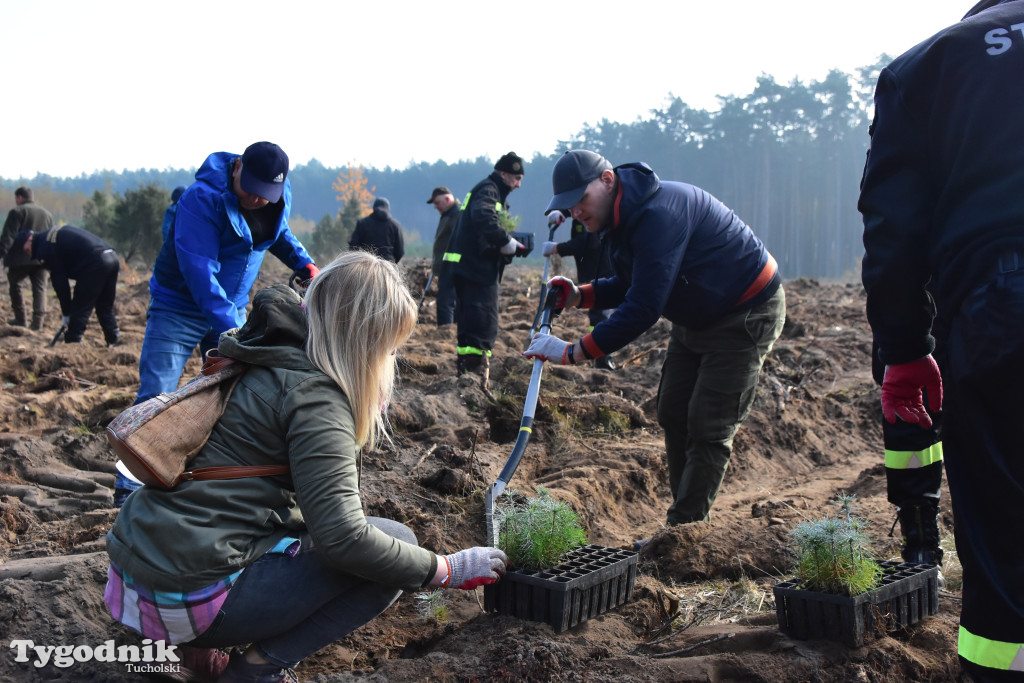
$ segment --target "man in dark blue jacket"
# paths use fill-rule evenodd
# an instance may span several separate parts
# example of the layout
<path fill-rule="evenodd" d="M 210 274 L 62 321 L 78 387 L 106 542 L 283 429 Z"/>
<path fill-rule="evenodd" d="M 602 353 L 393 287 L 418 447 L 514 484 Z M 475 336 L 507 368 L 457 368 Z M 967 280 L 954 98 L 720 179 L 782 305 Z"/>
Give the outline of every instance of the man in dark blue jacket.
<path fill-rule="evenodd" d="M 21 249 L 33 260 L 40 261 L 48 271 L 62 311 L 62 326 L 66 328 L 63 340 L 67 343 L 80 343 L 91 315 L 94 309 L 108 347 L 121 343 L 118 323 L 114 308 L 120 261 L 112 247 L 88 231 L 68 224 L 37 233 L 24 231 L 17 236 L 12 248 Z M 73 292 L 69 280 L 75 280 Z"/>
<path fill-rule="evenodd" d="M 402 226 L 391 215 L 389 201 L 383 197 L 378 197 L 373 202 L 371 214 L 359 220 L 349 241 L 349 249 L 361 249 L 370 251 L 387 260 L 398 263 L 404 255 L 404 240 Z"/>
<path fill-rule="evenodd" d="M 613 167 L 607 160 L 592 151 L 572 150 L 559 159 L 553 171 L 553 197 L 546 211 L 567 211 L 591 232 L 600 232 L 608 244 L 613 276 L 578 287 L 566 278 L 553 278 L 549 286 L 560 291 L 556 307 L 618 308 L 578 342 L 566 342 L 548 334 L 536 334 L 525 355 L 570 365 L 614 352 L 639 337 L 663 316 L 673 323 L 658 396 L 658 419 L 664 429 L 671 490 L 675 498 L 665 518 L 669 525 L 707 520 L 731 457 L 733 437 L 752 407 L 762 363 L 782 331 L 785 318 L 785 297 L 775 261 L 755 234 L 726 206 L 702 189 L 681 182 L 662 182 L 650 167 L 640 162 Z"/>
<path fill-rule="evenodd" d="M 1024 458 L 1021 453 L 1024 430 L 1024 196 L 1024 91 L 1019 87 L 1024 69 L 1024 3 L 1019 0 L 982 0 L 961 21 L 905 52 L 880 73 L 875 94 L 875 114 L 858 207 L 863 215 L 865 253 L 861 275 L 867 292 L 867 314 L 884 368 L 881 401 L 885 418 L 931 428 L 922 388 L 932 411 L 942 408 L 943 455 L 952 505 L 957 553 L 964 571 L 958 650 L 961 663 L 973 681 L 1024 681 L 1024 552 L 1020 532 L 1024 525 Z M 942 370 L 934 360 L 935 334 L 941 334 Z M 933 331 L 935 316 L 942 321 L 943 332 Z"/>

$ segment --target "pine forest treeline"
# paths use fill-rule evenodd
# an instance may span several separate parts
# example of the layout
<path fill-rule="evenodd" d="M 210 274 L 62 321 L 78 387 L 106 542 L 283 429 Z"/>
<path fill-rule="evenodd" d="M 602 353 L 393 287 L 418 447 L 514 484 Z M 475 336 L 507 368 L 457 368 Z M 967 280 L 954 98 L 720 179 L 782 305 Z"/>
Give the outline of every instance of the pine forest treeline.
<path fill-rule="evenodd" d="M 750 94 L 718 97 L 720 106 L 712 111 L 689 107 L 680 97 L 668 96 L 665 106 L 628 124 L 605 119 L 586 125 L 569 139 L 558 141 L 551 153 L 528 159 L 523 186 L 509 197 L 510 212 L 521 217 L 520 230 L 533 231 L 538 242 L 547 239 L 546 220 L 542 214 L 550 195 L 550 168 L 565 149 L 586 148 L 602 153 L 614 164 L 646 160 L 663 180 L 678 180 L 698 185 L 720 198 L 760 235 L 779 262 L 784 277 L 844 277 L 856 273 L 862 250 L 860 217 L 855 207 L 868 139 L 872 92 L 879 71 L 890 59 L 883 54 L 875 65 L 862 68 L 854 76 L 834 69 L 820 81 L 780 83 L 763 74 Z M 345 248 L 341 223 L 349 224 L 369 195 L 388 197 L 395 217 L 405 226 L 411 254 L 427 255 L 438 217 L 426 200 L 435 185 L 448 185 L 459 198 L 491 170 L 493 159 L 517 147 L 514 132 L 500 146 L 473 160 L 412 164 L 404 169 L 377 169 L 356 164 L 330 169 L 315 159 L 292 170 L 293 227 L 310 232 L 308 243 L 317 245 L 320 261 Z M 155 185 L 168 193 L 176 185 L 189 183 L 194 170 L 105 172 L 71 178 L 4 179 L 0 211 L 13 204 L 12 190 L 22 183 L 34 187 L 38 201 L 68 222 L 84 221 L 82 200 L 96 201 L 98 193 L 112 196 L 115 204 L 144 186 Z M 352 182 L 353 174 L 364 173 L 359 201 L 347 202 L 338 188 Z"/>

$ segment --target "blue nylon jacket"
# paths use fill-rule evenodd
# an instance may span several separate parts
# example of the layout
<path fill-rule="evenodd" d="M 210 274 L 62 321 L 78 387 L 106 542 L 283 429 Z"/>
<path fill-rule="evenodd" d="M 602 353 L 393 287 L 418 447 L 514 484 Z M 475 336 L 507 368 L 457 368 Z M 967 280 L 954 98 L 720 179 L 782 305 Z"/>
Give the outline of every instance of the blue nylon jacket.
<path fill-rule="evenodd" d="M 754 232 L 720 201 L 699 187 L 679 182 L 663 182 L 646 163 L 631 163 L 614 168 L 622 193 L 616 204 L 616 223 L 605 231 L 614 277 L 597 279 L 593 284 L 594 309 L 617 308 L 610 318 L 594 327 L 591 340 L 605 353 L 612 353 L 634 340 L 664 316 L 673 323 L 694 329 L 706 328 L 727 313 L 749 308 L 771 297 L 782 281 L 777 271 L 758 294 L 739 305 L 739 301 L 770 260 L 768 251 Z"/>
<path fill-rule="evenodd" d="M 907 363 L 931 352 L 935 344 L 929 332 L 935 308 L 927 291 L 933 292 L 940 316 L 954 316 L 964 296 L 990 275 L 1001 251 L 1024 248 L 1024 143 L 1020 125 L 1024 118 L 1024 91 L 1019 87 L 1024 69 L 1024 1 L 1001 2 L 945 29 L 901 55 L 880 73 L 875 94 L 875 116 L 858 206 L 863 216 L 865 253 L 861 275 L 867 292 L 867 315 L 885 364 Z"/>
<path fill-rule="evenodd" d="M 170 240 L 166 240 L 157 258 L 150 284 L 151 298 L 186 312 L 198 312 L 207 316 L 213 329 L 220 332 L 240 326 L 245 320 L 245 309 L 249 302 L 249 293 L 258 274 L 265 252 L 269 251 L 292 270 L 314 261 L 288 227 L 291 204 L 290 181 L 286 179 L 281 200 L 283 207 L 272 238 L 260 244 L 253 245 L 251 230 L 239 211 L 238 199 L 231 190 L 231 172 L 233 161 L 241 155 L 219 152 L 209 155 L 196 174 L 196 180 L 179 199 Z"/>

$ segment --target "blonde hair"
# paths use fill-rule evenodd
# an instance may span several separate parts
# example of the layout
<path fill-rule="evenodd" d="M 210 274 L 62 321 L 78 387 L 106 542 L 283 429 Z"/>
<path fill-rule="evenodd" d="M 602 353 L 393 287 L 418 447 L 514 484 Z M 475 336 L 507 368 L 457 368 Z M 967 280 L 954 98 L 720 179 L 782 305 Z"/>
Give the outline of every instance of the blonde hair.
<path fill-rule="evenodd" d="M 351 251 L 343 253 L 315 277 L 304 296 L 309 324 L 306 352 L 312 363 L 336 382 L 348 397 L 354 414 L 356 439 L 359 445 L 372 450 L 381 437 L 388 439 L 386 409 L 394 390 L 396 363 L 395 349 L 411 335 L 416 322 L 416 305 L 395 264 L 364 251 Z"/>

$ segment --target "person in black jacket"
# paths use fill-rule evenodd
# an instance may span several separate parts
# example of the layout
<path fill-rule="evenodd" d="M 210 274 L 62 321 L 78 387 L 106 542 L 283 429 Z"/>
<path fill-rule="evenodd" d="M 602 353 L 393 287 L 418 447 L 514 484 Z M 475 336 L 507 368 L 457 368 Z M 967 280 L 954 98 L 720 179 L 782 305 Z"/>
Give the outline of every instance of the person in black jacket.
<path fill-rule="evenodd" d="M 114 308 L 120 261 L 112 247 L 88 231 L 71 225 L 63 225 L 38 233 L 23 230 L 16 238 L 13 248 L 22 249 L 34 259 L 40 261 L 50 273 L 50 277 L 62 311 L 62 326 L 66 326 L 64 340 L 67 344 L 80 342 L 94 308 L 108 347 L 122 342 Z M 76 280 L 73 293 L 68 280 Z"/>
<path fill-rule="evenodd" d="M 373 209 L 371 214 L 358 221 L 352 236 L 349 241 L 349 249 L 360 249 L 372 252 L 385 259 L 397 264 L 404 255 L 404 241 L 402 227 L 390 214 L 390 203 L 385 197 L 378 197 L 373 203 Z"/>
<path fill-rule="evenodd" d="M 862 276 L 867 295 L 867 315 L 884 369 L 880 403 L 886 419 L 928 429 L 934 423 L 927 409 L 942 410 L 943 457 L 952 506 L 957 554 L 964 570 L 958 649 L 961 666 L 974 681 L 1024 681 L 1024 548 L 1019 539 L 1024 523 L 1024 458 L 1021 454 L 1024 426 L 1024 201 L 1024 144 L 1020 123 L 1024 118 L 1024 90 L 1018 87 L 1024 70 L 1024 3 L 1019 0 L 981 0 L 961 20 L 907 51 L 880 72 L 874 98 L 875 112 L 858 205 L 864 221 Z M 941 369 L 932 354 L 939 343 Z M 935 319 L 942 321 L 942 332 L 934 329 Z"/>
<path fill-rule="evenodd" d="M 524 173 L 524 160 L 512 151 L 499 158 L 491 173 L 470 191 L 444 257 L 445 262 L 452 263 L 456 293 L 457 351 L 457 375 L 473 372 L 479 374 L 484 388 L 488 387 L 489 359 L 498 331 L 498 288 L 504 268 L 510 257 L 525 250 L 525 246 L 509 235 L 502 224 L 502 214 L 507 214 L 507 196 L 521 185 Z"/>
<path fill-rule="evenodd" d="M 580 221 L 572 220 L 571 225 L 570 239 L 562 242 L 548 241 L 543 244 L 543 254 L 546 258 L 552 254 L 563 256 L 573 256 L 577 271 L 577 282 L 582 284 L 591 282 L 601 277 L 611 277 L 613 273 L 600 234 L 588 232 Z M 602 309 L 592 308 L 587 311 L 590 327 L 588 331 L 592 331 L 597 324 L 608 319 L 613 309 Z M 614 371 L 615 366 L 610 353 L 594 359 L 594 367 Z M 560 212 L 552 212 L 549 217 L 549 225 L 560 225 L 564 220 L 564 215 Z"/>

